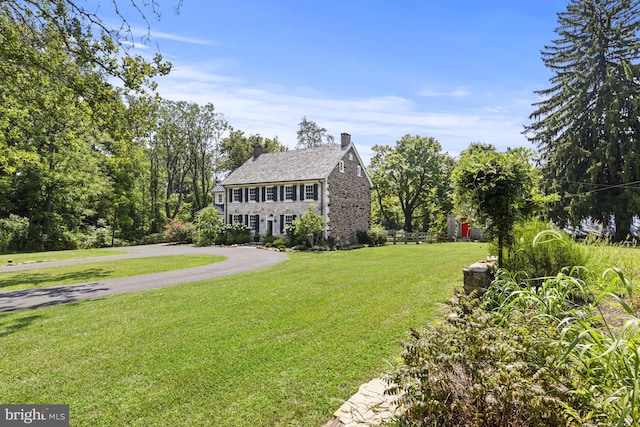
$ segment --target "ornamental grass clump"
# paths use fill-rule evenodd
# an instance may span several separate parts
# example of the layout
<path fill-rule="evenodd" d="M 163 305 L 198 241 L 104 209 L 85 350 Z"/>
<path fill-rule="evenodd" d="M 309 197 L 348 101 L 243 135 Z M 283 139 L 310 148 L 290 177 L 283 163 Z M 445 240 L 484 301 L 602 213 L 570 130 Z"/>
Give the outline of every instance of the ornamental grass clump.
<path fill-rule="evenodd" d="M 398 402 L 404 410 L 398 422 L 401 426 L 640 426 L 640 319 L 636 311 L 617 293 L 605 292 L 595 298 L 590 295 L 584 282 L 571 271 L 548 278 L 536 287 L 518 281 L 518 275 L 499 269 L 496 279 L 480 299 L 473 296 L 459 295 L 449 303 L 451 311 L 443 323 L 413 331 L 404 346 L 402 362 L 387 378 L 390 385 L 389 393 L 398 395 Z M 609 286 L 623 287 L 631 294 L 632 286 L 619 269 L 610 269 L 602 276 L 603 281 L 616 278 Z"/>

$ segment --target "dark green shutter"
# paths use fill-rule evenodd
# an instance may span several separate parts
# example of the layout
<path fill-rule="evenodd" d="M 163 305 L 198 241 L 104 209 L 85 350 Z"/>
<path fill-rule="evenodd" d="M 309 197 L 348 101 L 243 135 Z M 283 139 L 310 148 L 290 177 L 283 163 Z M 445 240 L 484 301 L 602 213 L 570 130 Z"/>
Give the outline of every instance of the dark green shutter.
<path fill-rule="evenodd" d="M 284 215 L 280 215 L 280 234 L 283 234 L 284 232 L 284 225 L 285 227 L 284 221 L 285 223 L 284 217 L 285 217 Z"/>
<path fill-rule="evenodd" d="M 260 220 L 259 215 L 255 215 L 256 220 L 255 225 L 255 231 L 258 232 L 260 231 Z"/>
<path fill-rule="evenodd" d="M 313 192 L 313 196 L 314 200 L 318 201 L 318 184 L 314 184 Z"/>

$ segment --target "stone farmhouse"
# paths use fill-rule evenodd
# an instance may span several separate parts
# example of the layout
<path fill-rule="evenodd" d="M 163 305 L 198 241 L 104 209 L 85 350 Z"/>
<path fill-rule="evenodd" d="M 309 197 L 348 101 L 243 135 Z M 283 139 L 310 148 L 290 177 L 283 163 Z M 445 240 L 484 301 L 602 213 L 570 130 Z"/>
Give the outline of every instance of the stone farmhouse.
<path fill-rule="evenodd" d="M 339 244 L 355 242 L 358 231 L 365 231 L 370 228 L 371 214 L 371 193 L 372 183 L 349 134 L 343 133 L 339 144 L 274 153 L 263 153 L 260 148 L 255 148 L 253 157 L 231 173 L 223 182 L 214 189 L 214 205 L 223 212 L 227 224 L 242 222 L 261 236 L 270 235 L 285 235 L 285 228 L 312 206 L 317 214 L 322 215 L 325 220 L 324 238 L 333 238 Z"/>

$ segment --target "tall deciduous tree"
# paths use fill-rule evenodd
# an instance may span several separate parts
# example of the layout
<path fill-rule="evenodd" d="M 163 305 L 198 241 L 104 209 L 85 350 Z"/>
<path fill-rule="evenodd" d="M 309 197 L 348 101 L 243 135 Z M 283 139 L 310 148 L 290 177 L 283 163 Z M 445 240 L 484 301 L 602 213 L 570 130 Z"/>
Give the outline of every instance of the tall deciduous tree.
<path fill-rule="evenodd" d="M 442 152 L 441 146 L 434 138 L 428 137 L 405 135 L 398 141 L 394 147 L 377 145 L 373 147 L 374 154 L 369 169 L 374 185 L 374 194 L 384 221 L 387 225 L 393 223 L 392 213 L 398 206 L 401 213 L 404 231 L 413 231 L 415 220 L 423 218 L 423 213 L 431 210 L 433 205 L 437 202 L 437 195 L 441 193 L 439 187 L 448 183 L 447 170 L 447 164 L 451 162 L 447 154 Z"/>
<path fill-rule="evenodd" d="M 245 136 L 243 131 L 239 130 L 232 130 L 229 135 L 222 140 L 220 152 L 220 158 L 221 170 L 226 171 L 233 171 L 244 163 L 253 156 L 254 148 L 261 148 L 264 153 L 271 153 L 287 151 L 287 147 L 283 145 L 278 141 L 278 137 L 272 138 L 262 137 L 260 134 Z"/>
<path fill-rule="evenodd" d="M 319 126 L 315 121 L 309 120 L 304 116 L 299 124 L 299 129 L 297 132 L 297 138 L 298 142 L 296 148 L 311 148 L 326 145 L 330 145 L 334 143 L 334 137 L 327 132 L 327 129 Z"/>
<path fill-rule="evenodd" d="M 487 227 L 488 235 L 498 239 L 498 264 L 502 266 L 503 248 L 511 246 L 514 226 L 517 222 L 532 215 L 545 199 L 539 193 L 539 171 L 532 166 L 530 151 L 524 148 L 509 149 L 505 152 L 499 152 L 491 145 L 475 143 L 461 153 L 459 161 L 452 173 L 455 189 L 455 202 L 459 210 L 466 212 L 466 216 L 473 217 Z"/>
<path fill-rule="evenodd" d="M 552 192 L 557 192 L 561 197 L 552 214 L 559 222 L 576 224 L 588 216 L 608 224 L 612 216 L 615 220 L 617 241 L 625 239 L 629 232 L 633 214 L 640 213 L 640 120 L 640 70 L 636 62 L 640 54 L 640 3 L 636 0 L 571 0 L 566 10 L 558 14 L 557 39 L 541 53 L 544 63 L 554 74 L 550 81 L 552 87 L 536 92 L 544 97 L 531 116 L 533 123 L 526 129 L 530 140 L 537 144 L 542 155 L 542 165 L 547 187 Z"/>

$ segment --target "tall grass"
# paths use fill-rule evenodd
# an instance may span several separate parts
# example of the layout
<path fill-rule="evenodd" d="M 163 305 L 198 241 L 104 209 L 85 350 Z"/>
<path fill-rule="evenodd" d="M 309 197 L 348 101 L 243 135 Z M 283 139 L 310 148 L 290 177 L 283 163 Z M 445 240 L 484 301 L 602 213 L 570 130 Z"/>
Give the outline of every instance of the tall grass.
<path fill-rule="evenodd" d="M 522 274 L 499 271 L 496 279 L 480 299 L 461 295 L 451 303 L 451 313 L 443 323 L 414 332 L 405 345 L 401 363 L 388 377 L 405 411 L 398 425 L 423 426 L 457 425 L 486 426 L 640 426 L 640 316 L 632 303 L 634 286 L 619 267 L 603 268 L 603 263 L 611 259 L 611 253 L 624 258 L 635 268 L 629 258 L 637 254 L 633 248 L 605 248 L 605 256 L 597 257 L 600 246 L 589 246 L 588 251 L 599 261 L 592 270 L 580 269 L 581 275 L 571 268 L 536 281 L 522 280 Z"/>

